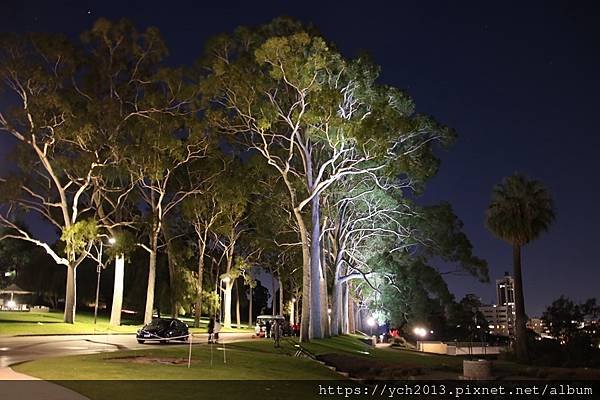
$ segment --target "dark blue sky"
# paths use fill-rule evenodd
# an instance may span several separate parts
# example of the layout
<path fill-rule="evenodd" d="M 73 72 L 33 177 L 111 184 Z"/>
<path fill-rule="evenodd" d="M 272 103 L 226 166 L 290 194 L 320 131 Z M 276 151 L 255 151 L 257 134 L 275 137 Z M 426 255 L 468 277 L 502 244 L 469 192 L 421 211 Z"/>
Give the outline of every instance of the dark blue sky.
<path fill-rule="evenodd" d="M 460 138 L 453 148 L 442 154 L 443 163 L 439 174 L 429 185 L 421 202 L 430 203 L 446 200 L 452 203 L 479 255 L 489 261 L 492 280 L 511 270 L 511 247 L 495 239 L 484 228 L 484 211 L 488 203 L 492 186 L 504 176 L 519 171 L 544 182 L 554 196 L 557 208 L 557 221 L 550 231 L 525 249 L 523 259 L 527 312 L 538 316 L 546 305 L 561 294 L 580 300 L 589 297 L 599 297 L 600 268 L 597 253 L 600 223 L 598 182 L 600 139 L 597 118 L 600 107 L 600 4 L 592 1 L 465 2 L 387 1 L 350 2 L 328 1 L 214 1 L 24 1 L 3 1 L 0 30 L 21 32 L 31 30 L 61 32 L 74 35 L 88 28 L 97 17 L 132 19 L 140 27 L 154 25 L 161 29 L 171 51 L 170 62 L 176 64 L 192 62 L 201 52 L 204 41 L 214 34 L 230 31 L 239 25 L 264 23 L 279 15 L 289 15 L 313 23 L 349 57 L 365 49 L 382 68 L 382 81 L 405 89 L 414 97 L 419 112 L 428 113 L 457 130 Z M 486 301 L 494 301 L 494 286 L 480 284 L 469 278 L 450 277 L 448 281 L 455 294 L 476 293 Z"/>

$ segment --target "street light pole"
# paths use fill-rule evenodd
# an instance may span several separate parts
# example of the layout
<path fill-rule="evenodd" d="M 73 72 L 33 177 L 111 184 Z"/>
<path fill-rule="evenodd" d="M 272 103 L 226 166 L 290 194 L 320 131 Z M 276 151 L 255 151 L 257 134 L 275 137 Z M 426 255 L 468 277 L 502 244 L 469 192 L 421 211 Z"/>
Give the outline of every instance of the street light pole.
<path fill-rule="evenodd" d="M 96 295 L 95 299 L 94 320 L 94 325 L 96 325 L 99 299 L 99 294 L 100 280 L 101 272 L 102 264 L 101 266 L 102 259 L 103 247 L 103 243 L 104 242 L 100 241 L 100 246 L 98 262 L 97 267 L 97 280 Z"/>

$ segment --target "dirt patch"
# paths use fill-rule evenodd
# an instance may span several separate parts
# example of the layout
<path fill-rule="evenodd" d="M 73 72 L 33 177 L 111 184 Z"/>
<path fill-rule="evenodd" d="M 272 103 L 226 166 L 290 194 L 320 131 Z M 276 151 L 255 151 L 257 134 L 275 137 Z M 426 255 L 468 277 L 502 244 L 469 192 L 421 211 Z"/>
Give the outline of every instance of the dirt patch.
<path fill-rule="evenodd" d="M 188 360 L 183 358 L 161 357 L 135 356 L 127 356 L 129 357 L 124 357 L 108 358 L 107 361 L 120 362 L 125 362 L 143 364 L 157 364 L 176 365 L 187 364 Z"/>
<path fill-rule="evenodd" d="M 400 363 L 392 363 L 344 354 L 330 353 L 317 356 L 318 360 L 324 362 L 328 365 L 335 367 L 339 371 L 349 373 L 351 377 L 359 379 L 372 380 L 383 380 L 406 379 L 407 377 L 419 375 L 424 373 L 423 369 L 415 365 Z"/>

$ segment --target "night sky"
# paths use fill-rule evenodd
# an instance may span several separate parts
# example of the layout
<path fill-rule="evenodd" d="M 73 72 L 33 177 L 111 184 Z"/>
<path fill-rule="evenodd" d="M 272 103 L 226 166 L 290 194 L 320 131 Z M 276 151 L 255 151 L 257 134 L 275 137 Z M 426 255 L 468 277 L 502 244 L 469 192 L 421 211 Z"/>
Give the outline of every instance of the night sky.
<path fill-rule="evenodd" d="M 517 171 L 544 182 L 554 196 L 558 219 L 549 232 L 524 249 L 523 258 L 526 307 L 529 315 L 538 316 L 552 300 L 563 294 L 578 300 L 600 296 L 600 268 L 598 257 L 600 191 L 598 185 L 600 138 L 598 124 L 600 85 L 600 3 L 591 1 L 535 2 L 484 2 L 366 1 L 357 2 L 323 1 L 212 1 L 11 1 L 4 1 L 0 10 L 0 31 L 49 31 L 77 35 L 100 17 L 115 19 L 126 17 L 134 21 L 140 30 L 152 24 L 160 29 L 171 52 L 169 62 L 174 65 L 192 62 L 201 53 L 204 41 L 214 34 L 231 31 L 238 26 L 265 23 L 277 16 L 285 15 L 313 23 L 349 57 L 366 50 L 382 68 L 382 82 L 404 88 L 415 99 L 418 111 L 432 115 L 458 132 L 459 140 L 448 152 L 440 153 L 443 162 L 439 174 L 429 183 L 426 193 L 420 200 L 424 205 L 448 200 L 461 219 L 478 255 L 488 260 L 492 282 L 511 268 L 511 246 L 494 238 L 484 227 L 484 212 L 489 200 L 492 186 L 505 176 Z M 494 286 L 463 277 L 449 277 L 448 282 L 458 299 L 466 293 L 477 293 L 486 303 L 495 301 Z M 6 154 L 8 143 L 2 140 L 0 155 Z"/>

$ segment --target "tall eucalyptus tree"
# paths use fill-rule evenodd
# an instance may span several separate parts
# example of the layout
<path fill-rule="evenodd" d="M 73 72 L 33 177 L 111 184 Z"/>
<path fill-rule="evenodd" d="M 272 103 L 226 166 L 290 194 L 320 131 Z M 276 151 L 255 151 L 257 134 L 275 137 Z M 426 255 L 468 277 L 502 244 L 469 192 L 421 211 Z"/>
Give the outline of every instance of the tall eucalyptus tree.
<path fill-rule="evenodd" d="M 15 166 L 8 177 L 0 179 L 3 206 L 0 215 L 0 224 L 6 228 L 0 239 L 13 238 L 33 243 L 44 249 L 56 263 L 67 268 L 64 322 L 74 323 L 76 307 L 76 269 L 87 256 L 95 237 L 97 228 L 89 200 L 93 178 L 103 167 L 112 162 L 111 156 L 98 151 L 104 144 L 94 136 L 94 132 L 82 112 L 85 108 L 86 96 L 78 88 L 86 76 L 81 49 L 64 37 L 53 35 L 31 34 L 22 36 L 3 34 L 0 46 L 0 89 L 9 95 L 9 109 L 0 111 L 0 133 L 9 136 L 15 144 Z M 64 246 L 53 246 L 52 240 L 34 236 L 16 222 L 23 213 L 33 213 L 53 227 L 63 242 Z"/>
<path fill-rule="evenodd" d="M 303 255 L 302 340 L 324 335 L 322 314 L 328 309 L 321 299 L 326 276 L 321 261 L 321 228 L 320 195 L 337 181 L 347 176 L 368 175 L 377 178 L 379 185 L 407 182 L 431 175 L 438 165 L 431 150 L 434 143 L 450 141 L 453 133 L 429 118 L 416 114 L 410 98 L 397 89 L 376 84 L 377 68 L 364 60 L 347 60 L 329 43 L 313 31 L 289 20 L 277 20 L 255 30 L 241 29 L 231 36 L 220 36 L 210 44 L 203 64 L 209 72 L 204 84 L 204 92 L 207 98 L 207 115 L 214 128 L 226 134 L 233 135 L 263 157 L 279 174 L 286 187 L 292 212 L 298 228 Z M 304 218 L 307 212 L 310 216 L 310 223 Z"/>

